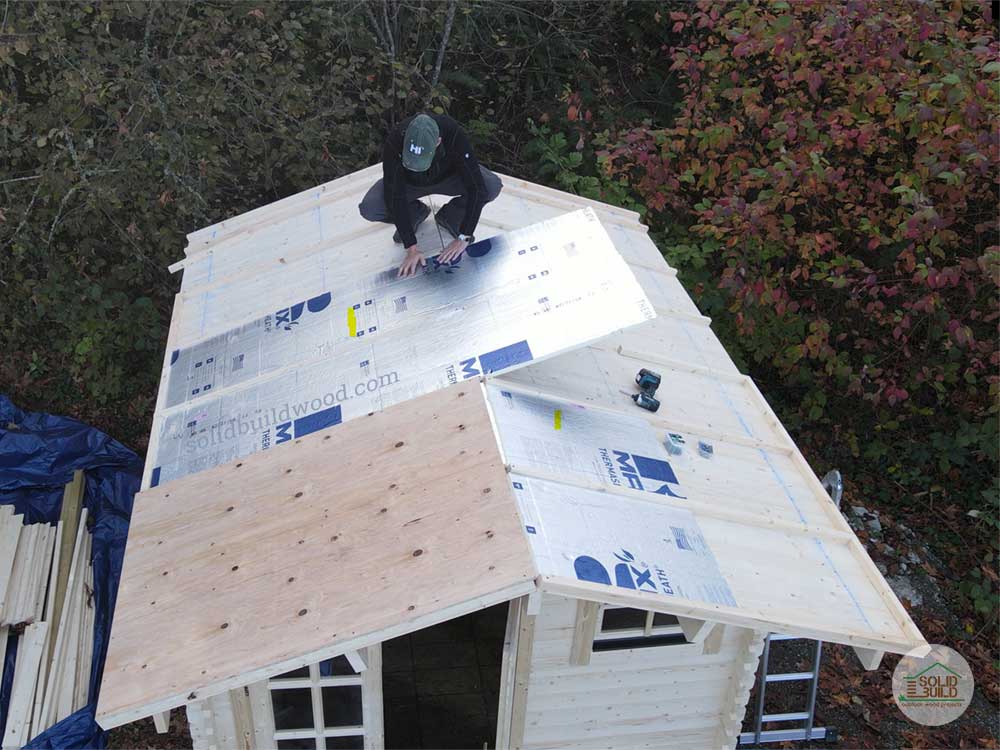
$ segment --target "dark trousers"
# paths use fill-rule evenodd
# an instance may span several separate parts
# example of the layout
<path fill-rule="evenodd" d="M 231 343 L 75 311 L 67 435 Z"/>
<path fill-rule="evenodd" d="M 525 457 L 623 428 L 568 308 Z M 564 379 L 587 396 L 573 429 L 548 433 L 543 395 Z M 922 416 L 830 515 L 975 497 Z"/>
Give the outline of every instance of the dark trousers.
<path fill-rule="evenodd" d="M 439 210 L 439 215 L 449 224 L 456 227 L 460 225 L 465 213 L 466 206 L 465 187 L 460 177 L 454 176 L 434 185 L 424 186 L 406 186 L 407 195 L 410 205 L 411 216 L 416 216 L 417 204 L 419 198 L 434 194 L 456 196 Z M 367 220 L 389 223 L 395 223 L 387 208 L 384 197 L 383 179 L 380 179 L 369 189 L 359 206 L 360 215 Z M 497 175 L 480 165 L 481 174 L 486 188 L 485 204 L 493 201 L 499 194 L 502 188 L 501 180 Z"/>

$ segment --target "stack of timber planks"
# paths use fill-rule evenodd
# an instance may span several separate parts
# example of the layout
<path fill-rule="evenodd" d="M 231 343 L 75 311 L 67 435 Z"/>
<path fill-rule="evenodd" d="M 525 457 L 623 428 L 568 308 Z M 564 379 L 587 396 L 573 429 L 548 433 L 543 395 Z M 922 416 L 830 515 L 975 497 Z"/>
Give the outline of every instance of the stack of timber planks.
<path fill-rule="evenodd" d="M 84 480 L 82 472 L 76 472 L 73 480 L 65 488 L 60 521 L 56 524 L 23 524 L 23 516 L 15 515 L 11 506 L 0 506 L 0 665 L 6 657 L 9 636 L 19 634 L 6 724 L 0 746 L 4 749 L 21 747 L 32 738 L 88 703 L 93 646 L 94 612 L 92 597 L 91 535 L 87 530 L 87 509 L 81 508 Z"/>

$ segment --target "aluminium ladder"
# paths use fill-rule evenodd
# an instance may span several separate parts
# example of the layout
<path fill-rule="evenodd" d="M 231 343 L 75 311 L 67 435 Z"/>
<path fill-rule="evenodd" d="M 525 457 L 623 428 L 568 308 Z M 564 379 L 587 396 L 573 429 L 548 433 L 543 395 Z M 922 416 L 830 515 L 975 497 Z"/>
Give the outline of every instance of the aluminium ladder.
<path fill-rule="evenodd" d="M 810 740 L 836 740 L 836 729 L 814 726 L 815 709 L 823 642 L 815 640 L 811 670 L 802 672 L 768 673 L 771 642 L 808 639 L 773 633 L 765 637 L 756 686 L 756 700 L 753 731 L 740 733 L 738 740 L 739 746 L 758 746 L 765 743 Z M 806 709 L 800 712 L 776 713 L 765 713 L 766 686 L 778 682 L 805 682 L 808 686 L 808 697 Z M 842 477 L 836 469 L 824 476 L 822 483 L 839 509 L 843 488 Z M 806 722 L 803 726 L 788 729 L 762 730 L 763 723 L 795 722 Z"/>

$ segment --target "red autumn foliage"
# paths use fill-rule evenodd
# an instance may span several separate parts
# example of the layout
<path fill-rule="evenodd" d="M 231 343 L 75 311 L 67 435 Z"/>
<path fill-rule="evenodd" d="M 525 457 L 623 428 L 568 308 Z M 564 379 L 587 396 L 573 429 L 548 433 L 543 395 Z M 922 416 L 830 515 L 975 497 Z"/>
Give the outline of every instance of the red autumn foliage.
<path fill-rule="evenodd" d="M 986 3 L 923 4 L 855 1 L 847 3 L 807 2 L 700 3 L 663 20 L 664 39 L 680 31 L 684 43 L 665 52 L 684 92 L 678 118 L 668 128 L 632 127 L 618 132 L 601 158 L 608 178 L 626 181 L 644 199 L 654 226 L 683 225 L 701 253 L 736 324 L 739 345 L 748 357 L 801 391 L 800 419 L 817 421 L 842 411 L 826 407 L 828 400 L 870 417 L 857 423 L 910 425 L 916 436 L 933 414 L 947 430 L 959 430 L 957 419 L 973 426 L 977 462 L 995 462 L 993 412 L 997 386 L 997 287 L 1000 282 L 1000 248 L 997 235 L 998 78 L 1000 50 Z"/>

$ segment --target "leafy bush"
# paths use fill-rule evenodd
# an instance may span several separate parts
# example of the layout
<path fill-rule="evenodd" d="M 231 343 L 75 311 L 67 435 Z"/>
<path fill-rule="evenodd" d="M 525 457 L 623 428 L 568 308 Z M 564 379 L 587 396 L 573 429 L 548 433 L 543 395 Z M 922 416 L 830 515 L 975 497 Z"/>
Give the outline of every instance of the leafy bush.
<path fill-rule="evenodd" d="M 384 133 L 389 124 L 421 108 L 446 110 L 467 123 L 485 161 L 518 172 L 525 101 L 550 99 L 562 89 L 551 67 L 586 69 L 579 50 L 604 36 L 604 4 L 342 3 L 52 3 L 24 1 L 5 5 L 0 30 L 0 303 L 0 386 L 25 407 L 74 414 L 141 448 L 149 429 L 176 283 L 165 267 L 180 258 L 188 232 L 377 162 Z M 447 17 L 454 12 L 449 39 L 442 39 Z"/>
<path fill-rule="evenodd" d="M 626 177 L 680 265 L 708 308 L 728 307 L 720 332 L 769 385 L 791 427 L 822 448 L 828 461 L 855 462 L 866 490 L 913 505 L 935 492 L 992 521 L 978 527 L 995 544 L 997 448 L 998 351 L 996 345 L 1000 259 L 997 232 L 998 80 L 1000 48 L 987 4 L 752 2 L 729 4 L 704 2 L 661 15 L 662 37 L 685 36 L 667 55 L 684 95 L 670 127 L 620 127 L 601 157 L 608 177 Z"/>

